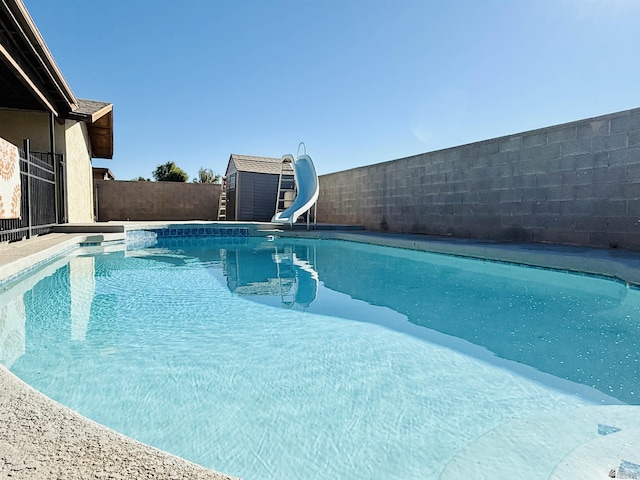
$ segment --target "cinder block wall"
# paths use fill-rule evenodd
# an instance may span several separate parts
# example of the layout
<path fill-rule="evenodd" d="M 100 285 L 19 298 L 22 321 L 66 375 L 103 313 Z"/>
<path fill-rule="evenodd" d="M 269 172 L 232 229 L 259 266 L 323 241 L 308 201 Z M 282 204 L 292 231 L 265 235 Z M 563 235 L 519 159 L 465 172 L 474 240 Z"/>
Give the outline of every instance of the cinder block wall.
<path fill-rule="evenodd" d="M 640 108 L 395 160 L 321 176 L 317 221 L 347 224 L 363 224 L 367 229 L 501 240 L 547 242 L 640 250 Z"/>
<path fill-rule="evenodd" d="M 221 186 L 217 184 L 204 184 L 172 182 L 116 181 L 106 180 L 96 180 L 94 197 L 97 205 L 97 213 L 98 221 L 115 221 L 190 220 L 217 220 L 217 215 Z"/>

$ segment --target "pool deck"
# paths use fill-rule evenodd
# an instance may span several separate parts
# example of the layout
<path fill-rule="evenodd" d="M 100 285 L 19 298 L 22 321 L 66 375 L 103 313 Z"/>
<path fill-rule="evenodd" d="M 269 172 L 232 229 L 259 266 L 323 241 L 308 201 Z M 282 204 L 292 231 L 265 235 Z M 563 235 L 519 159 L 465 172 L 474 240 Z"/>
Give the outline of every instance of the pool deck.
<path fill-rule="evenodd" d="M 138 442 L 85 418 L 33 389 L 0 364 L 0 477 L 16 479 L 159 479 L 229 479 L 233 477 L 212 471 Z M 340 230 L 335 227 L 309 231 L 286 231 L 266 223 L 259 229 L 262 235 L 271 234 L 296 237 L 329 238 L 514 263 L 606 276 L 640 287 L 640 253 L 556 245 L 505 243 L 416 235 Z M 70 226 L 64 231 L 9 244 L 0 244 L 0 284 L 81 244 L 105 244 L 124 241 L 126 229 L 158 228 L 168 222 L 143 222 L 111 223 L 106 224 L 80 225 Z"/>

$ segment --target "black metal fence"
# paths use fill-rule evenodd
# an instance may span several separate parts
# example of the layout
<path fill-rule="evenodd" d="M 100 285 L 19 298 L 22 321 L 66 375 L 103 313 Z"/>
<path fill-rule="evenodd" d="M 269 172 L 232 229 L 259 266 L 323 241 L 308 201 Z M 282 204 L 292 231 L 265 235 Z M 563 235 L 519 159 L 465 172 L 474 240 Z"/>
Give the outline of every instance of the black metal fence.
<path fill-rule="evenodd" d="M 50 233 L 55 225 L 65 222 L 64 213 L 66 211 L 64 203 L 64 163 L 62 154 L 55 154 L 29 151 L 29 141 L 25 140 L 23 147 L 20 151 L 21 205 L 21 215 L 20 219 L 0 220 L 0 242 L 15 241 L 41 234 Z"/>

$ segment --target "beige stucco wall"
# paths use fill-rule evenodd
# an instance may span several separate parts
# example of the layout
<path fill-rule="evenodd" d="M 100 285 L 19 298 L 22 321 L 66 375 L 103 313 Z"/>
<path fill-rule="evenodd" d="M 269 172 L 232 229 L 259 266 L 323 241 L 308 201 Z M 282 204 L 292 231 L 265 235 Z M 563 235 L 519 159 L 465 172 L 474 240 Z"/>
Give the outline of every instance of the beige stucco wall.
<path fill-rule="evenodd" d="M 46 152 L 50 151 L 49 122 L 49 113 L 45 112 L 14 110 L 15 109 L 0 109 L 0 136 L 22 149 L 23 139 L 30 138 L 30 148 L 34 151 Z M 63 153 L 58 147 L 55 153 Z M 55 135 L 58 136 L 57 130 Z"/>
<path fill-rule="evenodd" d="M 67 221 L 71 223 L 85 223 L 94 221 L 93 203 L 93 178 L 91 160 L 90 143 L 86 123 L 68 120 L 63 123 L 56 120 L 54 125 L 55 145 L 55 152 L 64 155 L 66 177 L 65 181 L 66 195 Z M 48 112 L 28 111 L 9 109 L 0 109 L 0 137 L 22 148 L 24 138 L 30 138 L 30 151 L 43 152 L 50 152 L 50 128 Z"/>
<path fill-rule="evenodd" d="M 69 223 L 85 223 L 94 221 L 93 202 L 93 179 L 89 138 L 86 123 L 67 120 L 64 127 L 65 170 L 66 174 L 67 219 Z"/>

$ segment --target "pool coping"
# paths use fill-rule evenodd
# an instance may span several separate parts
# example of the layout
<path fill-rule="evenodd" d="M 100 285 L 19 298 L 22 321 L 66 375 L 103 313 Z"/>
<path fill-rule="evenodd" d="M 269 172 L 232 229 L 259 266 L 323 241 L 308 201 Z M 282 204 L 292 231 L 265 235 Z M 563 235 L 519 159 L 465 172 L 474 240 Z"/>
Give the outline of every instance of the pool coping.
<path fill-rule="evenodd" d="M 0 429 L 0 472 L 10 472 L 15 479 L 44 479 L 53 478 L 77 479 L 92 478 L 171 478 L 228 480 L 232 478 L 136 441 L 94 422 L 63 406 L 21 381 L 0 364 L 0 382 L 5 388 L 0 390 L 0 420 L 7 428 Z M 315 231 L 283 230 L 280 226 L 266 226 L 260 231 L 259 235 L 343 240 L 503 262 L 592 274 L 616 279 L 640 287 L 640 253 L 559 245 L 506 243 L 405 234 L 333 230 Z M 124 242 L 127 230 L 157 229 L 162 225 L 184 224 L 189 222 L 132 222 L 106 228 L 103 234 L 95 223 L 89 233 L 80 231 L 72 233 L 55 233 L 20 242 L 0 245 L 0 286 L 30 270 L 48 262 L 83 244 L 100 244 L 112 242 Z"/>
<path fill-rule="evenodd" d="M 53 233 L 13 243 L 0 244 L 0 286 L 24 274 L 81 245 L 102 245 L 110 243 L 123 243 L 125 239 L 125 232 L 119 233 L 85 234 Z"/>

